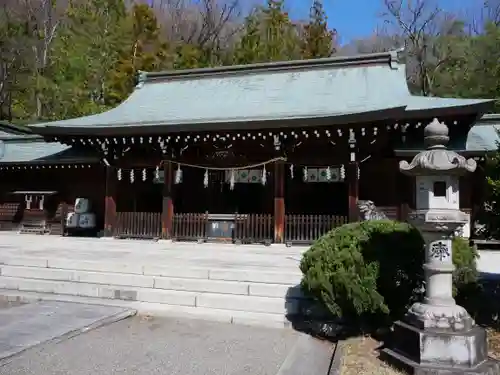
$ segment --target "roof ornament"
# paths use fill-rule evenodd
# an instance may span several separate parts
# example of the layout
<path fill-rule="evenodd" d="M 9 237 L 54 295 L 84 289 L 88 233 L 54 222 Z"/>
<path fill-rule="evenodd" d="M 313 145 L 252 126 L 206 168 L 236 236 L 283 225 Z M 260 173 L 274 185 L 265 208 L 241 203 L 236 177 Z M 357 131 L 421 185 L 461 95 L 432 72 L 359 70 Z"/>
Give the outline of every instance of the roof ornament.
<path fill-rule="evenodd" d="M 390 57 L 390 64 L 391 68 L 396 69 L 397 69 L 397 63 L 398 65 L 401 61 L 400 60 L 400 55 L 404 53 L 406 47 L 406 43 L 405 41 L 405 46 L 389 51 Z"/>
<path fill-rule="evenodd" d="M 449 138 L 449 133 L 447 125 L 436 118 L 424 128 L 424 143 L 427 149 L 417 154 L 410 163 L 404 160 L 400 162 L 399 167 L 401 172 L 411 176 L 424 175 L 442 175 L 444 171 L 448 174 L 462 175 L 468 172 L 474 172 L 477 166 L 475 160 L 471 159 L 467 159 L 453 151 L 446 148 Z"/>
<path fill-rule="evenodd" d="M 135 87 L 138 88 L 144 87 L 143 86 L 147 79 L 147 72 L 139 70 L 138 70 L 136 74 L 136 82 L 137 82 Z"/>

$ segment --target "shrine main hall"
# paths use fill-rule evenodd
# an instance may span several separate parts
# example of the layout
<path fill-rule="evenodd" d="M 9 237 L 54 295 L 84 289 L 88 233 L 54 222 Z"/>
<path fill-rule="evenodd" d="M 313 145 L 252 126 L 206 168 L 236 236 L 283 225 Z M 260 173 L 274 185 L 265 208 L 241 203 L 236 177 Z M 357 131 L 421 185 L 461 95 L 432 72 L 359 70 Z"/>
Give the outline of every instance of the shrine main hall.
<path fill-rule="evenodd" d="M 436 118 L 450 127 L 450 149 L 480 159 L 496 148 L 498 116 L 489 114 L 493 107 L 493 100 L 412 96 L 407 86 L 405 68 L 394 52 L 347 57 L 162 72 L 140 72 L 135 89 L 125 101 L 109 111 L 89 116 L 21 127 L 8 124 L 0 125 L 0 229 L 53 234 L 76 233 L 123 238 L 171 239 L 181 241 L 217 241 L 241 243 L 310 243 L 331 228 L 359 218 L 358 200 L 370 200 L 390 218 L 403 220 L 415 206 L 414 181 L 398 172 L 399 160 L 410 160 L 423 146 L 423 128 Z M 481 201 L 483 178 L 480 169 L 460 181 L 460 206 L 474 218 Z"/>

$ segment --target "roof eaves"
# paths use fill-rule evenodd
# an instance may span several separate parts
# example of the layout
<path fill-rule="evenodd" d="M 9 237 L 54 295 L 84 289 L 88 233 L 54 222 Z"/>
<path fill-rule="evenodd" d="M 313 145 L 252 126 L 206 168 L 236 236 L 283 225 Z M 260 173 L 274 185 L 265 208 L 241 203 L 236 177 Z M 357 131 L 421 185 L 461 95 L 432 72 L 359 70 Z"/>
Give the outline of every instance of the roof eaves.
<path fill-rule="evenodd" d="M 13 124 L 5 121 L 0 121 L 0 130 L 7 132 L 5 133 L 10 133 L 14 135 L 27 135 L 32 134 L 32 130 L 28 127 L 20 125 Z"/>
<path fill-rule="evenodd" d="M 39 141 L 44 140 L 42 136 L 37 134 L 27 135 L 16 135 L 2 136 L 0 133 L 0 140 L 4 141 L 5 142 L 18 142 L 23 141 L 21 142 Z"/>
<path fill-rule="evenodd" d="M 117 134 L 140 128 L 144 133 L 147 128 L 152 128 L 154 133 L 162 132 L 164 133 L 177 132 L 227 130 L 256 129 L 270 127 L 283 128 L 288 126 L 292 127 L 299 123 L 302 126 L 315 126 L 319 123 L 327 121 L 331 124 L 340 123 L 354 123 L 358 122 L 360 118 L 364 121 L 379 119 L 387 119 L 397 115 L 403 115 L 405 111 L 405 106 L 392 106 L 383 108 L 374 108 L 358 111 L 335 113 L 330 112 L 311 116 L 306 115 L 288 116 L 285 115 L 271 118 L 248 118 L 224 119 L 226 118 L 205 120 L 201 121 L 198 119 L 180 122 L 168 122 L 116 123 L 108 125 L 82 126 L 78 126 L 50 125 L 52 123 L 40 124 L 36 131 L 40 134 L 60 134 L 63 128 L 66 135 L 76 135 L 100 132 L 103 133 Z M 217 125 L 217 129 L 209 128 L 213 125 Z M 158 127 L 164 127 L 160 130 Z"/>
<path fill-rule="evenodd" d="M 476 123 L 474 126 L 485 126 L 500 125 L 500 113 L 495 113 L 491 114 L 486 114 L 481 117 Z"/>

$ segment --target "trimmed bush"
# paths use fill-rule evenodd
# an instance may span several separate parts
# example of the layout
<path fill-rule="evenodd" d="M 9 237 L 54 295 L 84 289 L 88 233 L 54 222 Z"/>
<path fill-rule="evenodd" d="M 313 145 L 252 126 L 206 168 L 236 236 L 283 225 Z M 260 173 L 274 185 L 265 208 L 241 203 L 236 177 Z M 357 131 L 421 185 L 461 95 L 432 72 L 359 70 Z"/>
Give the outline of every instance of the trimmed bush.
<path fill-rule="evenodd" d="M 346 224 L 331 231 L 318 239 L 304 255 L 300 267 L 303 273 L 302 286 L 303 290 L 323 304 L 331 313 L 348 321 L 363 321 L 367 323 L 376 319 L 378 325 L 381 319 L 389 322 L 402 316 L 410 305 L 421 298 L 424 281 L 423 266 L 425 256 L 423 239 L 419 231 L 409 224 L 387 220 L 378 220 Z M 454 276 L 456 284 L 459 288 L 469 284 L 475 280 L 475 254 L 466 241 L 457 238 L 454 242 L 454 262 L 459 266 Z"/>
<path fill-rule="evenodd" d="M 453 238 L 453 262 L 456 268 L 454 275 L 454 294 L 456 295 L 459 290 L 469 285 L 477 283 L 478 279 L 478 273 L 476 267 L 476 261 L 478 257 L 477 250 L 473 247 L 471 247 L 468 240 L 459 237 Z"/>

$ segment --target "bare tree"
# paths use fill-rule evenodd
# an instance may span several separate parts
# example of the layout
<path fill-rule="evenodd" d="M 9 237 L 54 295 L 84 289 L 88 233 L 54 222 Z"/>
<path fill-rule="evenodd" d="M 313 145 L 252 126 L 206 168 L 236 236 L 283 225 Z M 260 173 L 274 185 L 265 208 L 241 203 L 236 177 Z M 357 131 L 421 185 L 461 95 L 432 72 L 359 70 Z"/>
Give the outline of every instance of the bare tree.
<path fill-rule="evenodd" d="M 65 6 L 61 1 L 58 3 L 53 0 L 23 0 L 23 5 L 25 13 L 27 30 L 31 40 L 31 45 L 33 64 L 33 77 L 35 81 L 34 99 L 36 107 L 34 115 L 37 119 L 41 118 L 43 114 L 43 110 L 42 93 L 43 79 L 45 75 L 45 71 L 49 63 L 50 48 L 57 34 L 61 19 Z"/>
<path fill-rule="evenodd" d="M 171 42 L 182 42 L 196 45 L 204 49 L 212 49 L 222 48 L 230 43 L 231 39 L 241 26 L 241 17 L 245 13 L 242 0 L 201 0 L 195 5 L 192 1 L 184 0 L 154 0 L 152 4 L 154 8 L 158 13 L 158 17 L 168 37 Z M 249 2 L 245 1 L 247 7 Z"/>
<path fill-rule="evenodd" d="M 463 33 L 463 25 L 455 16 L 441 10 L 435 0 L 417 0 L 413 1 L 397 0 L 384 0 L 387 11 L 384 15 L 384 22 L 389 28 L 389 34 L 404 43 L 408 69 L 408 76 L 410 85 L 418 90 L 420 94 L 425 96 L 432 95 L 434 79 L 439 70 L 443 68 L 452 56 L 452 50 L 446 43 L 449 37 Z"/>

